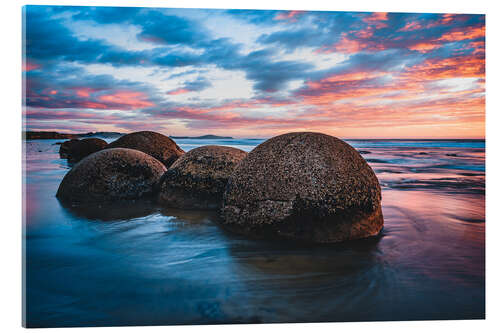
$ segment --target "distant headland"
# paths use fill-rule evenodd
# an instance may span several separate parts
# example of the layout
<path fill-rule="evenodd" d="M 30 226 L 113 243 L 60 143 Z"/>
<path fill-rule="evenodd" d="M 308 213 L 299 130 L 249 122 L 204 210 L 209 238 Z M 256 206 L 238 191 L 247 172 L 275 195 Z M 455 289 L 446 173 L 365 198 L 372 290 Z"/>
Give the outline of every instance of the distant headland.
<path fill-rule="evenodd" d="M 53 131 L 24 131 L 22 137 L 26 140 L 54 139 L 73 139 L 93 137 L 108 138 L 117 138 L 122 136 L 126 133 L 112 132 L 93 132 L 74 134 L 65 133 L 61 133 Z M 194 137 L 184 136 L 169 136 L 173 139 L 200 139 L 204 140 L 215 139 L 233 139 L 233 137 L 226 136 L 208 135 L 201 136 Z"/>
<path fill-rule="evenodd" d="M 123 133 L 115 132 L 93 132 L 74 134 L 65 133 L 61 133 L 53 131 L 26 131 L 22 133 L 22 138 L 26 140 L 49 139 L 74 139 L 92 137 L 115 138 L 119 137 L 123 135 Z"/>

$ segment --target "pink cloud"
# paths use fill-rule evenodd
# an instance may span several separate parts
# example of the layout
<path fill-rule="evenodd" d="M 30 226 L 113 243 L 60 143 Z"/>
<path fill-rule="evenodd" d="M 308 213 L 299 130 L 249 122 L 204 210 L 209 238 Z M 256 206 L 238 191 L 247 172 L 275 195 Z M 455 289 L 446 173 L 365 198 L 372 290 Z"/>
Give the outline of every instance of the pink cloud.
<path fill-rule="evenodd" d="M 372 14 L 363 18 L 363 22 L 374 25 L 377 29 L 387 27 L 387 23 L 383 22 L 388 20 L 388 13 L 386 12 L 376 12 Z"/>
<path fill-rule="evenodd" d="M 83 87 L 81 88 L 77 88 L 75 89 L 76 93 L 77 96 L 82 97 L 90 97 L 90 94 L 96 91 L 96 90 L 92 88 Z"/>
<path fill-rule="evenodd" d="M 178 95 L 188 93 L 190 92 L 190 90 L 182 88 L 181 88 L 167 92 L 168 95 Z"/>
<path fill-rule="evenodd" d="M 41 68 L 41 66 L 30 61 L 25 61 L 23 64 L 23 71 L 27 72 L 30 71 L 35 70 Z"/>
<path fill-rule="evenodd" d="M 298 19 L 296 18 L 305 12 L 302 11 L 290 11 L 286 12 L 281 12 L 276 15 L 274 19 L 277 20 L 287 20 L 293 22 L 294 22 Z"/>
<path fill-rule="evenodd" d="M 113 106 L 122 107 L 128 109 L 137 109 L 154 106 L 154 103 L 148 101 L 144 93 L 140 92 L 128 91 L 119 91 L 111 94 L 98 96 L 98 100 L 107 104 L 111 109 Z"/>

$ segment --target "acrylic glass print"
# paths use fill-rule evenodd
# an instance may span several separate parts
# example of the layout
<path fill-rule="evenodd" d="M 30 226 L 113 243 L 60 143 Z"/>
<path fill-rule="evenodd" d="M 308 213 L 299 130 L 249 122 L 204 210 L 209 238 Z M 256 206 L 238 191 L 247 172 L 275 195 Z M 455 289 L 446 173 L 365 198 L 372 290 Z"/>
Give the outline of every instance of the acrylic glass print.
<path fill-rule="evenodd" d="M 485 15 L 396 13 L 38 6 L 23 8 L 23 114 L 23 200 L 24 326 L 41 327 L 417 320 L 482 319 L 485 315 Z"/>

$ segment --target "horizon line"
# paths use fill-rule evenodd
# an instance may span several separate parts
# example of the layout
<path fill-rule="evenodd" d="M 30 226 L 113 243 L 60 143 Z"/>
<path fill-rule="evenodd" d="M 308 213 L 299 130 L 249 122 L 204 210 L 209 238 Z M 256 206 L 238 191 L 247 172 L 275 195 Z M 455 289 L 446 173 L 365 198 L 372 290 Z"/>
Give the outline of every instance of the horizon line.
<path fill-rule="evenodd" d="M 412 138 L 383 137 L 361 138 L 351 138 L 337 137 L 340 139 L 348 141 L 359 140 L 444 140 L 468 140 L 485 141 L 487 137 L 477 138 L 460 137 L 448 138 L 441 138 L 437 137 L 433 138 L 432 137 Z M 189 135 L 172 135 L 160 133 L 169 137 L 196 137 L 214 135 L 212 136 L 226 137 L 230 137 L 234 139 L 259 139 L 266 140 L 276 136 L 283 135 L 279 134 L 273 136 L 267 137 L 245 137 L 226 135 L 211 134 Z M 23 132 L 54 132 L 60 134 L 74 135 L 78 135 L 101 132 L 106 133 L 117 133 L 125 135 L 140 131 L 127 132 L 107 131 L 74 132 L 70 133 L 53 130 L 35 131 L 37 130 L 23 130 Z M 286 133 L 292 133 L 291 131 Z M 321 132 L 315 132 L 318 133 L 323 133 Z"/>

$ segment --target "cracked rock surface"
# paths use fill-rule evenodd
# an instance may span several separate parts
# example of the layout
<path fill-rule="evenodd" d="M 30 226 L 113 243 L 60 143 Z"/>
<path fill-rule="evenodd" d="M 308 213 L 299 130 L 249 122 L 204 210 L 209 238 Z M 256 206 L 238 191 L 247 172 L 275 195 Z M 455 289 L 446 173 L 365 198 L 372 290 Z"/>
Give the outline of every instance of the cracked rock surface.
<path fill-rule="evenodd" d="M 221 211 L 223 225 L 235 232 L 259 238 L 285 239 L 303 242 L 330 243 L 363 238 L 377 235 L 383 227 L 383 219 L 381 207 L 381 189 L 375 173 L 359 153 L 350 145 L 339 139 L 325 134 L 308 132 L 298 132 L 281 135 L 270 139 L 255 148 L 236 168 L 228 182 Z"/>
<path fill-rule="evenodd" d="M 189 151 L 178 159 L 168 170 L 163 177 L 161 187 L 158 198 L 159 203 L 164 206 L 178 208 L 213 209 L 220 208 L 224 191 L 228 180 L 238 163 L 248 154 L 240 149 L 223 146 L 209 145 L 196 148 Z"/>
<path fill-rule="evenodd" d="M 124 200 L 138 199 L 152 194 L 155 187 L 166 170 L 165 166 L 153 157 L 137 150 L 118 148 L 102 150 L 86 157 L 76 164 L 63 178 L 56 195 L 61 201 L 69 203 L 97 203 Z"/>
<path fill-rule="evenodd" d="M 184 152 L 172 139 L 162 134 L 150 131 L 141 131 L 128 134 L 123 136 L 109 144 L 106 148 L 127 148 L 141 151 L 153 157 L 163 163 L 168 169 Z"/>

